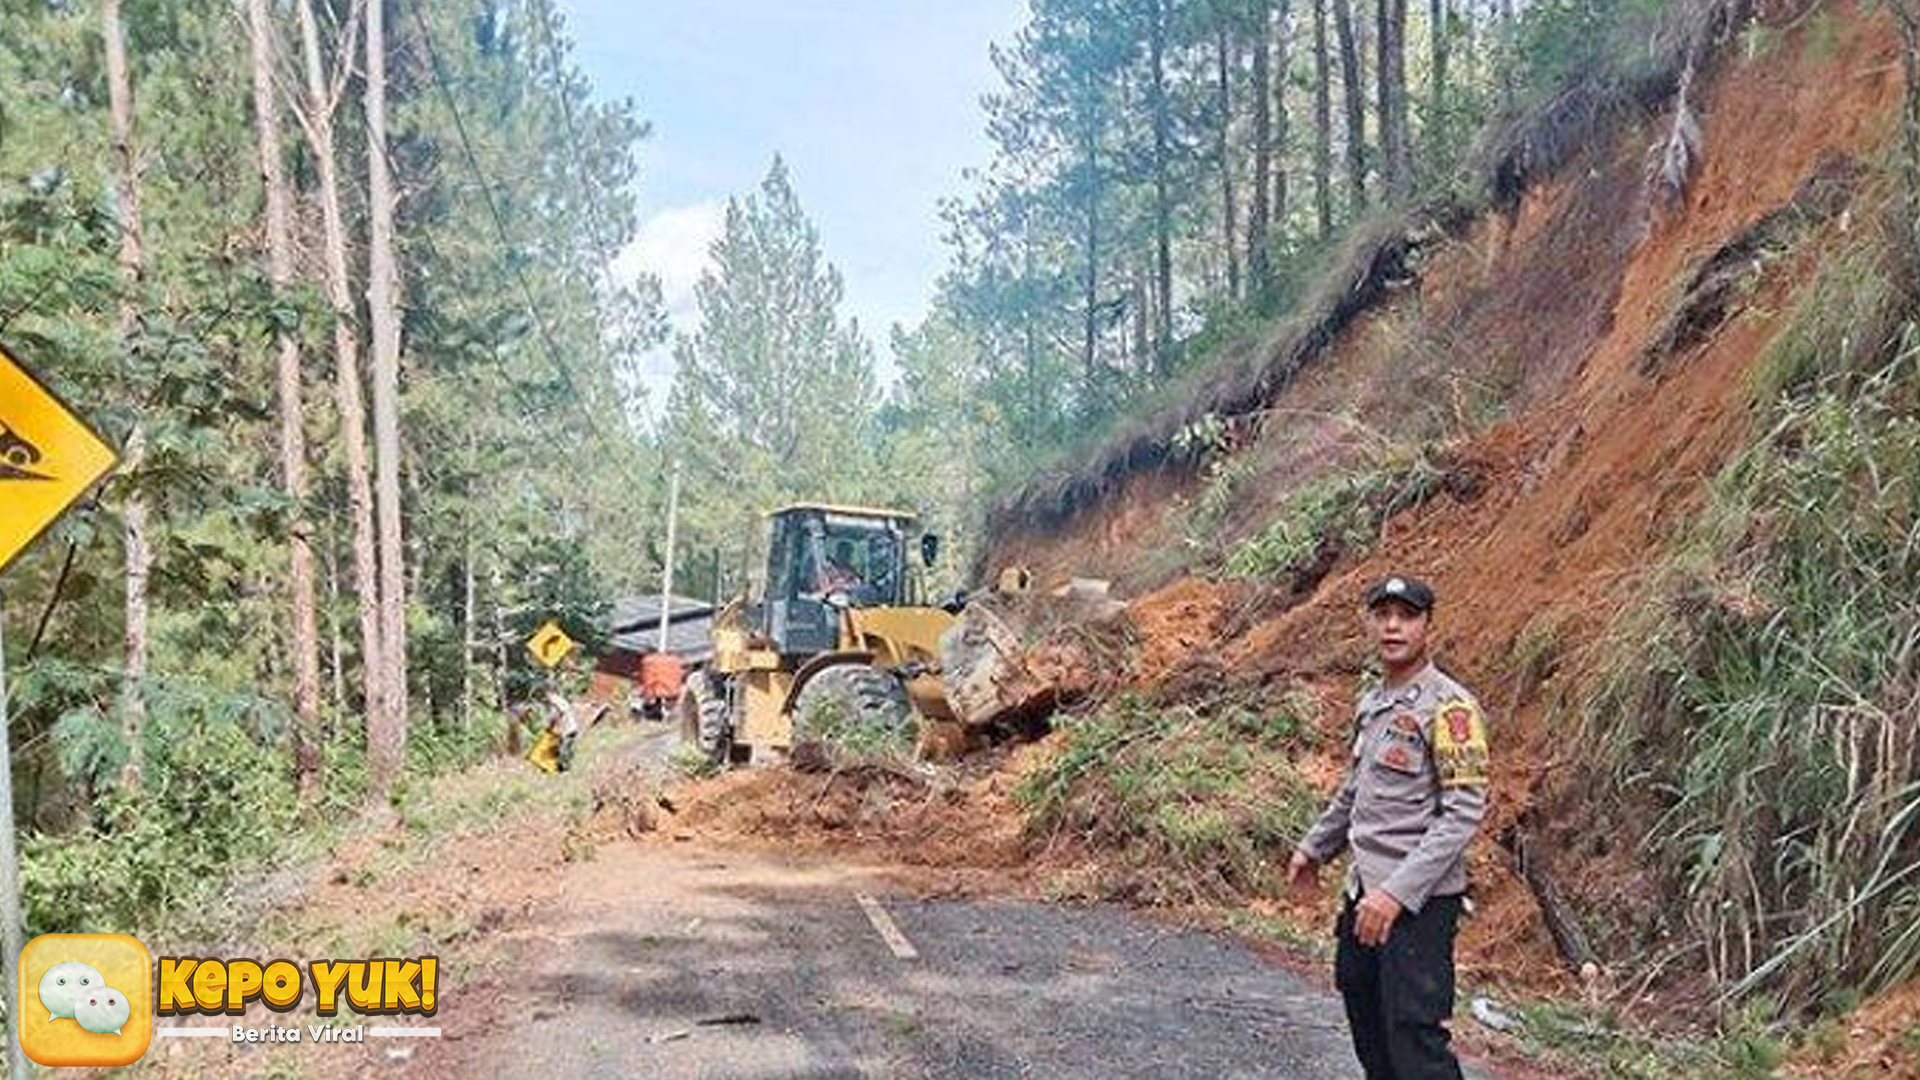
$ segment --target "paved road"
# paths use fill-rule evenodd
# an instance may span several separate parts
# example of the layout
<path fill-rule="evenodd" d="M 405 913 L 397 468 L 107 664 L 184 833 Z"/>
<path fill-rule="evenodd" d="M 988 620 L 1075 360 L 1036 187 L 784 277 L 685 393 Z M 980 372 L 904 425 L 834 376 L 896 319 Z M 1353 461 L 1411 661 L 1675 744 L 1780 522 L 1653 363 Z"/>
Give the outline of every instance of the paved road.
<path fill-rule="evenodd" d="M 1356 1077 L 1337 1004 L 1325 993 L 1228 938 L 1165 927 L 1111 907 L 1069 907 L 1009 901 L 921 900 L 884 893 L 887 886 L 859 871 L 749 856 L 716 856 L 679 846 L 636 845 L 607 850 L 563 884 L 549 925 L 512 943 L 523 974 L 498 992 L 495 1023 L 437 1049 L 436 1073 L 538 1077 L 1048 1077 L 1278 1077 L 1314 1080 Z M 858 893 L 876 894 L 918 958 L 899 959 L 856 900 Z"/>

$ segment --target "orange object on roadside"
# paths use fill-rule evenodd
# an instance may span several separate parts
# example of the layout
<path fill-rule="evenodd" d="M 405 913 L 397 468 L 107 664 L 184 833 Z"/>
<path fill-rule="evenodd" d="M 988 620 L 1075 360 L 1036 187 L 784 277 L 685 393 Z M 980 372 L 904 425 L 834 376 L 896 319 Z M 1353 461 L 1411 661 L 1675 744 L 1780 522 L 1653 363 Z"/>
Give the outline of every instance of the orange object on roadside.
<path fill-rule="evenodd" d="M 679 657 L 669 653 L 654 652 L 643 656 L 640 663 L 640 676 L 639 685 L 642 696 L 656 700 L 676 700 L 680 695 L 684 678 L 684 663 Z"/>

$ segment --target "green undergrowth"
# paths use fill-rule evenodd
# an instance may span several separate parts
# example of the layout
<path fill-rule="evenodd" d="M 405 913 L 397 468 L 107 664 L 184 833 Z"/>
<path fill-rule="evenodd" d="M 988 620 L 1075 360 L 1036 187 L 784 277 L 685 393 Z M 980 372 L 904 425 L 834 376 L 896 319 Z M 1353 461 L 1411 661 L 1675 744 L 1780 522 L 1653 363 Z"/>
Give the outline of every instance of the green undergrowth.
<path fill-rule="evenodd" d="M 710 758 L 708 754 L 692 743 L 682 742 L 675 745 L 669 756 L 668 763 L 676 773 L 689 779 L 703 779 L 719 775 L 723 770 L 723 766 Z"/>
<path fill-rule="evenodd" d="M 1203 483 L 1187 513 L 1178 559 L 1182 572 L 1271 581 L 1305 572 L 1325 555 L 1361 551 L 1372 545 L 1389 519 L 1426 501 L 1441 490 L 1449 476 L 1425 445 L 1393 445 L 1376 449 L 1370 460 L 1329 471 L 1292 489 L 1267 513 L 1264 524 L 1251 535 L 1235 535 L 1229 524 L 1238 505 L 1259 495 L 1250 488 L 1257 475 L 1257 454 L 1233 445 L 1226 422 L 1210 414 L 1186 426 L 1175 439 L 1182 451 L 1203 459 Z"/>
<path fill-rule="evenodd" d="M 915 726 L 911 722 L 899 724 L 877 722 L 840 701 L 829 700 L 814 704 L 807 718 L 809 741 L 823 754 L 829 766 L 844 768 L 867 764 L 907 766 L 913 761 L 915 742 Z"/>
<path fill-rule="evenodd" d="M 1577 1074 L 1605 1076 L 1611 1080 L 1774 1080 L 1789 1048 L 1756 1021 L 1735 1022 L 1727 1033 L 1692 1037 L 1650 1035 L 1620 1021 L 1620 1017 L 1564 1001 L 1543 1001 L 1521 1005 L 1513 1012 L 1518 1025 L 1510 1035 L 1537 1065 L 1560 1065 Z"/>
<path fill-rule="evenodd" d="M 81 804 L 74 820 L 57 830 L 22 829 L 20 870 L 26 932 L 128 932 L 164 938 L 250 930 L 248 891 L 266 878 L 324 858 L 341 843 L 355 842 L 385 815 L 364 815 L 369 778 L 359 726 L 345 723 L 323 743 L 323 784 L 315 804 L 303 812 L 296 798 L 285 706 L 263 699 L 205 692 L 187 683 L 156 683 L 149 689 L 143 777 L 137 793 L 120 785 L 125 739 L 97 702 L 108 701 L 105 675 L 45 663 L 26 669 L 17 696 L 35 704 L 70 700 L 53 733 L 61 770 Z M 481 825 L 570 786 L 533 773 L 524 763 L 489 757 L 501 743 L 504 720 L 481 717 L 459 729 L 420 723 L 410 732 L 407 767 L 386 800 L 399 829 L 379 837 L 384 852 L 399 857 L 469 826 Z M 626 737 L 627 727 L 595 732 L 593 742 L 610 748 Z"/>
<path fill-rule="evenodd" d="M 1618 615 L 1595 655 L 1587 689 L 1559 704 L 1601 750 L 1600 795 L 1610 804 L 1653 805 L 1644 840 L 1676 913 L 1700 943 L 1702 966 L 1726 997 L 1784 1016 L 1834 1011 L 1920 972 L 1920 752 L 1916 752 L 1916 703 L 1920 701 L 1920 338 L 1889 232 L 1865 227 L 1802 293 L 1757 369 L 1757 438 L 1712 481 L 1707 509 L 1690 525 L 1675 555 L 1649 569 L 1641 604 Z"/>
<path fill-rule="evenodd" d="M 1119 857 L 1130 871 L 1120 889 L 1143 899 L 1171 902 L 1232 898 L 1275 888 L 1288 851 L 1317 809 L 1317 795 L 1292 764 L 1313 739 L 1308 710 L 1291 703 L 1268 707 L 1245 701 L 1227 701 L 1203 707 L 1158 704 L 1136 696 L 1123 696 L 1092 713 L 1065 719 L 1066 746 L 1049 764 L 1025 777 L 1015 794 L 1034 836 L 1064 836 Z"/>
<path fill-rule="evenodd" d="M 1272 580 L 1310 566 L 1325 545 L 1343 552 L 1366 550 L 1377 538 L 1384 524 L 1395 515 L 1418 506 L 1439 491 L 1446 474 L 1423 452 L 1403 453 L 1362 469 L 1337 473 L 1307 483 L 1286 496 L 1262 530 L 1233 546 L 1219 568 L 1228 577 Z"/>

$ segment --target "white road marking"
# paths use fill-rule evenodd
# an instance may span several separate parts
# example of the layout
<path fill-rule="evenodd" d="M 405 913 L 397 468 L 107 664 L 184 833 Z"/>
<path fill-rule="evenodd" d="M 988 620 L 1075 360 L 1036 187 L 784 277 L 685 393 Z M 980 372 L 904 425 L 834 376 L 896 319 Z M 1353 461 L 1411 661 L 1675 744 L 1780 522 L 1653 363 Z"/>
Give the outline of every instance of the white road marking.
<path fill-rule="evenodd" d="M 913 960 L 918 958 L 917 951 L 900 930 L 884 907 L 872 895 L 858 894 L 857 900 L 872 925 L 898 960 Z"/>
<path fill-rule="evenodd" d="M 440 1037 L 441 1029 L 437 1027 L 372 1027 L 367 1029 L 367 1034 L 371 1037 Z"/>

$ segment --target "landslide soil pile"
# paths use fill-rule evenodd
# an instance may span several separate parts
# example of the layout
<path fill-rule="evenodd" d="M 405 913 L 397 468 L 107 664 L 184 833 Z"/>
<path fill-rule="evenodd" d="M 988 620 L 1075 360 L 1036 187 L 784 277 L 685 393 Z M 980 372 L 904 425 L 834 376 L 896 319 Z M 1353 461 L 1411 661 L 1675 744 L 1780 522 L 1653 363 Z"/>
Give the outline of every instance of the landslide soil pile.
<path fill-rule="evenodd" d="M 1572 806 L 1595 751 L 1547 720 L 1553 689 L 1574 678 L 1612 613 L 1633 602 L 1644 569 L 1670 548 L 1705 500 L 1707 483 L 1753 436 L 1755 369 L 1794 298 L 1852 227 L 1861 173 L 1887 148 L 1903 93 L 1895 32 L 1878 8 L 1840 5 L 1818 24 L 1783 21 L 1764 51 L 1726 50 L 1695 102 L 1703 133 L 1700 159 L 1682 199 L 1667 202 L 1648 183 L 1648 155 L 1664 121 L 1625 124 L 1505 211 L 1471 222 L 1426 249 L 1412 281 L 1363 311 L 1270 402 L 1232 421 L 1229 457 L 1204 468 L 1165 461 L 1115 480 L 1109 469 L 1102 494 L 1061 512 L 999 518 L 992 566 L 1027 565 L 1044 581 L 1073 574 L 1109 576 L 1141 597 L 1131 607 L 1147 683 L 1177 683 L 1189 669 L 1278 695 L 1309 686 L 1323 701 L 1320 775 L 1334 774 L 1366 653 L 1356 612 L 1364 583 L 1395 570 L 1430 579 L 1444 600 L 1436 630 L 1442 663 L 1480 691 L 1497 722 L 1496 811 L 1474 860 L 1482 914 L 1467 926 L 1462 949 L 1470 972 L 1535 985 L 1570 984 L 1532 896 L 1498 841 L 1522 835 L 1576 905 L 1587 910 L 1661 903 L 1637 858 L 1639 809 Z M 1203 503 L 1218 500 L 1221 473 L 1234 469 L 1231 504 L 1208 523 L 1228 547 L 1256 536 L 1302 488 L 1374 453 L 1377 442 L 1408 438 L 1438 447 L 1448 481 L 1386 521 L 1370 544 L 1324 546 L 1277 584 L 1195 576 L 1180 569 Z"/>
<path fill-rule="evenodd" d="M 1671 550 L 1706 501 L 1709 481 L 1754 437 L 1757 370 L 1788 309 L 1856 224 L 1862 178 L 1886 150 L 1900 109 L 1902 78 L 1893 25 L 1877 5 L 1836 4 L 1815 20 L 1794 13 L 1769 23 L 1765 47 L 1726 46 L 1692 96 L 1702 133 L 1699 158 L 1682 195 L 1668 199 L 1649 182 L 1649 151 L 1672 122 L 1662 109 L 1617 124 L 1497 211 L 1433 226 L 1416 247 L 1392 250 L 1393 280 L 1344 310 L 1335 335 L 1289 361 L 1289 378 L 1267 398 L 1224 417 L 1227 438 L 1211 462 L 1123 448 L 995 516 L 988 571 L 1025 566 L 1045 586 L 1077 575 L 1109 577 L 1131 601 L 1131 691 L 1155 700 L 1313 702 L 1317 735 L 1296 772 L 1324 790 L 1337 776 L 1367 652 L 1357 611 L 1364 584 L 1393 570 L 1431 580 L 1443 598 L 1436 639 L 1441 662 L 1480 693 L 1496 722 L 1495 811 L 1472 857 L 1480 913 L 1463 929 L 1462 960 L 1470 979 L 1599 996 L 1646 1016 L 1698 1002 L 1698 969 L 1606 970 L 1600 986 L 1578 987 L 1543 920 L 1535 891 L 1516 873 L 1516 840 L 1579 911 L 1657 911 L 1664 899 L 1639 850 L 1648 808 L 1581 804 L 1598 751 L 1549 718 L 1554 697 L 1577 679 L 1613 615 L 1635 601 L 1646 569 Z M 1024 886 L 1101 854 L 1036 836 L 1015 791 L 1066 743 L 1060 736 L 987 758 L 938 783 L 881 774 L 758 773 L 699 784 L 678 825 L 765 843 L 858 847 L 908 865 L 979 868 L 985 881 Z M 1283 568 L 1261 575 L 1207 573 L 1298 506 L 1299 493 L 1407 443 L 1424 446 L 1415 497 L 1387 500 L 1373 536 L 1322 536 Z M 1914 1068 L 1910 984 L 1861 1010 L 1830 1067 L 1883 1076 Z M 1255 897 L 1255 914 L 1278 910 L 1298 922 L 1327 918 L 1332 899 L 1309 909 Z"/>

